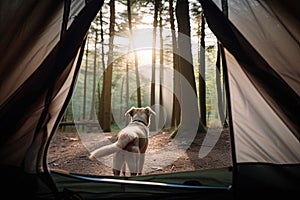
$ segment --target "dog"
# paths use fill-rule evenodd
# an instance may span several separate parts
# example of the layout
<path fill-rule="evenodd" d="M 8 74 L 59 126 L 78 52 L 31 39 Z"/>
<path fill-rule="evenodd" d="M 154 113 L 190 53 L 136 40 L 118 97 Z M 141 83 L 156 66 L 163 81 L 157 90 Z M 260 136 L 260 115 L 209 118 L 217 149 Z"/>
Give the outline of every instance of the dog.
<path fill-rule="evenodd" d="M 131 119 L 128 125 L 120 131 L 117 135 L 116 141 L 112 144 L 101 147 L 91 152 L 90 159 L 97 157 L 101 157 L 113 154 L 113 172 L 114 176 L 120 176 L 121 170 L 125 177 L 126 165 L 127 163 L 131 176 L 141 175 L 144 164 L 145 157 L 145 153 L 148 146 L 150 119 L 152 114 L 154 115 L 156 114 L 149 106 L 145 107 L 137 108 L 133 106 L 124 115 L 130 115 Z"/>

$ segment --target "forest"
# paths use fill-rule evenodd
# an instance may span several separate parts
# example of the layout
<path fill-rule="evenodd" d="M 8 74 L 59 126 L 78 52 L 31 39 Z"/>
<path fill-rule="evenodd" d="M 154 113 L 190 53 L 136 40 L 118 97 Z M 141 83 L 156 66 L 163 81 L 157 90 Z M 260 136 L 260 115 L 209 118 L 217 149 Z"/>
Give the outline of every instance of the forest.
<path fill-rule="evenodd" d="M 150 106 L 157 114 L 152 118 L 150 130 L 155 131 L 179 127 L 188 128 L 193 127 L 198 132 L 204 132 L 211 127 L 223 127 L 226 123 L 226 102 L 222 60 L 222 48 L 218 41 L 208 27 L 200 3 L 195 0 L 112 0 L 106 1 L 91 25 L 85 41 L 84 54 L 82 58 L 80 70 L 72 98 L 63 117 L 60 127 L 65 129 L 74 124 L 97 124 L 101 132 L 110 132 L 123 128 L 130 120 L 123 115 L 131 106 L 139 107 L 144 106 Z"/>

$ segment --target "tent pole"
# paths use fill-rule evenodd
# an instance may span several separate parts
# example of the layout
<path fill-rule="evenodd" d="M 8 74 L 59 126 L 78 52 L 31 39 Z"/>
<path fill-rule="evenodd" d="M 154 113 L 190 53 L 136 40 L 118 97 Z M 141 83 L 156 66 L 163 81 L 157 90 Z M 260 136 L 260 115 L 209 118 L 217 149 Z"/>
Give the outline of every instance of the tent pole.
<path fill-rule="evenodd" d="M 228 78 L 228 72 L 225 55 L 224 48 L 222 44 L 217 45 L 220 49 L 222 60 L 222 65 L 224 80 L 226 96 L 227 104 L 227 108 L 229 129 L 231 145 L 232 159 L 233 168 L 232 171 L 232 185 L 234 189 L 236 185 L 237 166 L 236 157 L 236 152 L 234 138 L 234 133 L 232 115 L 231 102 L 229 85 Z"/>
<path fill-rule="evenodd" d="M 229 126 L 230 138 L 231 142 L 232 160 L 233 169 L 232 170 L 232 183 L 233 193 L 234 197 L 236 197 L 237 175 L 237 168 L 236 153 L 234 135 L 233 122 L 232 118 L 231 99 L 230 90 L 229 86 L 228 71 L 226 60 L 226 58 L 223 45 L 220 42 L 218 46 L 220 49 L 220 55 L 222 59 L 222 65 L 225 87 L 226 96 L 228 109 L 228 115 L 229 121 L 228 119 Z M 222 0 L 222 11 L 223 13 L 226 17 L 228 20 L 228 0 Z"/>

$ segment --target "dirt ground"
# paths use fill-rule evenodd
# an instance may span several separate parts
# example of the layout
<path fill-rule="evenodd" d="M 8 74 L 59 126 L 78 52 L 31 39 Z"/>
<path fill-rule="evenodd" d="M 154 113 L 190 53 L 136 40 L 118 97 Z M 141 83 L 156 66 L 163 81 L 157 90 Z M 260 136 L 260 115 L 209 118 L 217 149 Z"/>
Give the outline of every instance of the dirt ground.
<path fill-rule="evenodd" d="M 210 129 L 209 133 L 203 133 L 197 134 L 188 148 L 176 156 L 175 151 L 164 151 L 165 147 L 175 142 L 170 137 L 171 131 L 166 131 L 157 133 L 150 136 L 149 146 L 146 152 L 146 157 L 144 174 L 170 173 L 171 172 L 190 171 L 200 169 L 206 169 L 232 166 L 230 138 L 228 130 L 222 130 L 224 131 Z M 109 176 L 112 175 L 112 169 L 105 161 L 97 159 L 92 160 L 88 158 L 90 154 L 88 149 L 94 149 L 102 145 L 103 141 L 98 140 L 100 135 L 107 140 L 113 137 L 114 133 L 89 133 L 82 135 L 75 132 L 64 132 L 58 131 L 52 139 L 48 152 L 48 165 L 51 170 L 61 170 L 71 173 L 91 175 Z M 199 149 L 204 150 L 204 157 L 199 158 Z M 206 155 L 205 150 L 208 150 Z M 110 157 L 106 158 L 111 160 Z"/>

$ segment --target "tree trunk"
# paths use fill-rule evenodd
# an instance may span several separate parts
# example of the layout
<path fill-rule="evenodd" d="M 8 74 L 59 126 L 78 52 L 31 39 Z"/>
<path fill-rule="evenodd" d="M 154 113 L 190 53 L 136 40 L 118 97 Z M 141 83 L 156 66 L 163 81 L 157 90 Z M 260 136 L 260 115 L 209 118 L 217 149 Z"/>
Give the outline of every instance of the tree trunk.
<path fill-rule="evenodd" d="M 151 106 L 155 105 L 156 103 L 155 97 L 156 95 L 155 91 L 156 83 L 155 75 L 156 71 L 156 36 L 158 20 L 159 1 L 160 0 L 155 0 L 154 3 L 154 11 L 153 26 L 152 45 L 152 72 L 151 83 L 150 102 Z M 156 120 L 152 120 L 150 129 L 155 130 L 157 129 L 157 125 Z"/>
<path fill-rule="evenodd" d="M 163 101 L 163 93 L 164 75 L 164 58 L 163 37 L 163 33 L 162 16 L 162 12 L 163 8 L 161 4 L 160 9 L 160 17 L 159 21 L 160 43 L 160 71 L 159 78 L 160 76 L 159 85 L 159 105 L 162 106 L 163 106 L 164 102 Z M 159 120 L 161 116 L 162 117 L 163 117 L 162 109 L 161 111 L 159 106 L 157 111 L 158 113 L 158 118 L 155 119 L 158 119 L 158 127 L 162 129 L 164 124 L 161 123 L 165 122 L 163 120 Z"/>
<path fill-rule="evenodd" d="M 96 89 L 96 85 L 97 77 L 96 79 L 97 69 L 97 49 L 96 51 L 98 40 L 98 36 L 99 34 L 97 29 L 94 29 L 95 33 L 94 51 L 94 56 L 93 73 L 93 83 L 92 94 L 91 107 L 89 119 L 92 120 L 96 119 L 95 118 L 95 105 Z"/>
<path fill-rule="evenodd" d="M 101 85 L 100 81 L 99 84 L 98 91 L 99 89 L 98 96 L 99 105 L 98 108 L 98 120 L 101 127 L 102 127 L 103 123 L 104 110 L 102 109 L 103 107 L 104 96 L 103 93 L 104 88 L 105 66 L 105 61 L 104 56 L 105 58 L 104 47 L 104 39 L 103 22 L 103 18 L 102 9 L 101 7 L 100 14 L 100 25 L 101 47 L 101 53 L 102 71 L 102 87 L 100 87 L 100 83 Z"/>
<path fill-rule="evenodd" d="M 114 43 L 114 39 L 115 13 L 115 2 L 114 0 L 110 0 L 109 5 L 110 3 L 110 17 L 109 38 L 109 45 L 108 56 L 107 67 L 104 79 L 105 84 L 104 89 L 104 94 L 103 92 L 104 98 L 103 107 L 102 107 L 104 111 L 103 126 L 102 128 L 104 132 L 110 132 L 111 130 L 110 126 L 111 124 L 111 97 L 112 79 L 113 59 Z"/>
<path fill-rule="evenodd" d="M 175 31 L 174 17 L 173 0 L 169 0 L 169 7 L 170 23 L 172 34 L 172 38 L 173 58 L 174 77 L 173 82 L 173 105 L 171 123 L 171 127 L 177 127 L 180 121 L 181 112 L 180 111 L 180 105 L 178 99 L 180 98 L 179 79 L 179 75 L 178 77 L 179 72 L 178 63 L 178 56 L 177 51 L 178 53 L 177 41 Z"/>
<path fill-rule="evenodd" d="M 87 82 L 87 77 L 88 65 L 88 61 L 89 45 L 88 47 L 89 41 L 89 36 L 87 36 L 86 51 L 85 50 L 86 55 L 85 53 L 86 59 L 85 65 L 84 76 L 84 81 L 83 96 L 83 118 L 85 121 L 86 117 L 86 100 L 87 96 L 86 98 Z"/>
<path fill-rule="evenodd" d="M 178 24 L 178 37 L 179 61 L 179 70 L 181 75 L 180 77 L 181 99 L 180 99 L 182 115 L 180 126 L 180 129 L 184 135 L 188 137 L 191 135 L 195 134 L 197 130 L 200 123 L 199 116 L 199 112 L 197 100 L 197 95 L 194 72 L 193 65 L 192 55 L 191 50 L 190 25 L 189 8 L 189 2 L 186 0 L 177 0 L 176 7 L 176 11 L 175 11 Z"/>
<path fill-rule="evenodd" d="M 130 43 L 130 49 L 132 49 L 134 53 L 135 67 L 136 80 L 137 98 L 137 106 L 140 107 L 142 106 L 141 97 L 140 79 L 139 75 L 138 64 L 138 57 L 137 53 L 135 49 L 134 41 L 132 37 L 130 37 L 131 40 L 129 41 Z M 130 34 L 132 36 L 132 27 L 131 10 L 131 5 L 130 0 L 127 0 L 127 6 L 128 22 Z"/>
<path fill-rule="evenodd" d="M 158 12 L 159 2 L 160 1 L 156 0 L 154 2 L 154 11 L 153 26 L 152 43 L 152 69 L 151 86 L 151 97 L 150 104 L 153 105 L 155 104 L 155 79 L 156 55 L 156 34 L 158 19 L 157 21 L 158 16 Z"/>
<path fill-rule="evenodd" d="M 202 11 L 201 24 L 201 33 L 200 52 L 200 68 L 199 73 L 200 71 L 199 78 L 199 85 L 200 89 L 199 94 L 200 98 L 200 117 L 201 121 L 204 126 L 207 126 L 206 117 L 206 93 L 205 74 L 205 21 L 204 14 Z"/>
<path fill-rule="evenodd" d="M 222 127 L 227 127 L 228 125 L 226 119 L 227 118 L 226 113 L 226 101 L 225 103 L 226 98 L 224 98 L 225 92 L 222 92 L 221 81 L 221 65 L 224 66 L 225 59 L 224 54 L 225 56 L 224 50 L 222 47 L 222 46 L 218 41 L 218 49 L 216 66 L 217 70 L 216 71 L 216 84 L 217 88 L 218 106 L 219 113 L 221 124 L 224 126 Z"/>
<path fill-rule="evenodd" d="M 128 75 L 129 69 L 129 65 L 128 61 L 129 62 L 127 58 L 126 61 L 126 85 L 125 98 L 126 112 L 129 107 L 129 97 L 130 99 L 129 94 L 129 73 Z M 130 121 L 128 120 L 130 119 L 126 118 L 126 124 Z"/>

